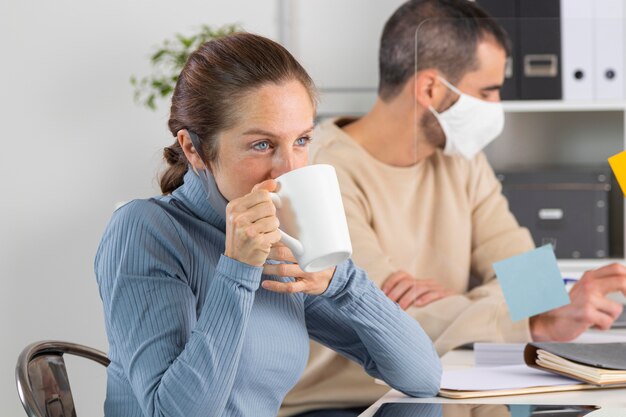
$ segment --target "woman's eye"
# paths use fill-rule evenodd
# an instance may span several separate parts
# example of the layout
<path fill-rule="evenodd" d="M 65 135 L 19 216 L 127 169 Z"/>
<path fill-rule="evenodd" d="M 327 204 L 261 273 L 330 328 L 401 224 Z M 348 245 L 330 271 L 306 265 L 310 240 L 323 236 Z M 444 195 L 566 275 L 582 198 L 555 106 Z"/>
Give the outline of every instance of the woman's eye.
<path fill-rule="evenodd" d="M 303 137 L 301 137 L 296 140 L 296 144 L 299 146 L 306 146 L 311 140 L 311 138 L 307 136 Z"/>
<path fill-rule="evenodd" d="M 253 148 L 256 150 L 263 151 L 268 150 L 270 146 L 268 142 L 264 141 L 263 142 L 259 142 L 253 145 Z"/>

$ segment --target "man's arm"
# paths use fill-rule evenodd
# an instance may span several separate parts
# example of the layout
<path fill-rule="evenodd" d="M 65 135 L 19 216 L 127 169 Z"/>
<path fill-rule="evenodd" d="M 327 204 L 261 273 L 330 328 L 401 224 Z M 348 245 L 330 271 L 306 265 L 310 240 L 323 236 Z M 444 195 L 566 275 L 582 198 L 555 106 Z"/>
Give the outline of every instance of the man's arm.
<path fill-rule="evenodd" d="M 372 213 L 366 197 L 365 190 L 361 189 L 356 178 L 352 177 L 349 170 L 336 161 L 329 161 L 336 166 L 353 245 L 353 257 L 355 263 L 367 271 L 370 278 L 404 307 L 408 305 L 402 297 L 415 295 L 416 299 L 406 311 L 413 317 L 418 320 L 427 333 L 434 341 L 439 354 L 464 344 L 476 341 L 522 342 L 530 340 L 527 321 L 511 323 L 502 292 L 492 274 L 481 281 L 483 285 L 465 294 L 456 294 L 437 283 L 437 277 L 433 277 L 434 285 L 428 280 L 417 279 L 399 270 L 392 260 L 392 254 L 385 253 L 376 232 L 372 226 Z M 497 245 L 512 237 L 522 241 L 520 245 L 509 249 L 509 256 L 533 247 L 527 231 L 520 228 L 508 211 L 506 200 L 497 191 L 505 212 L 509 216 L 511 233 L 503 232 Z M 427 294 L 434 300 L 419 300 L 424 287 L 428 289 Z M 401 282 L 410 284 L 407 289 L 397 288 Z M 478 251 L 487 250 L 486 246 L 476 245 Z M 489 247 L 495 243 L 487 239 Z M 494 185 L 499 186 L 494 176 Z M 418 309 L 415 304 L 422 304 Z"/>
<path fill-rule="evenodd" d="M 570 341 L 591 327 L 607 330 L 621 313 L 623 306 L 605 297 L 608 293 L 617 291 L 626 294 L 626 267 L 619 264 L 613 264 L 591 271 L 587 271 L 582 278 L 572 289 L 569 294 L 571 302 L 567 305 L 536 316 L 532 317 L 529 324 L 533 341 Z M 495 277 L 492 267 L 493 262 L 533 249 L 532 242 L 520 234 L 521 230 L 509 210 L 507 202 L 501 193 L 501 187 L 482 153 L 477 158 L 476 165 L 472 173 L 476 174 L 470 182 L 471 189 L 475 194 L 475 208 L 473 214 L 472 265 L 474 273 L 487 283 Z"/>

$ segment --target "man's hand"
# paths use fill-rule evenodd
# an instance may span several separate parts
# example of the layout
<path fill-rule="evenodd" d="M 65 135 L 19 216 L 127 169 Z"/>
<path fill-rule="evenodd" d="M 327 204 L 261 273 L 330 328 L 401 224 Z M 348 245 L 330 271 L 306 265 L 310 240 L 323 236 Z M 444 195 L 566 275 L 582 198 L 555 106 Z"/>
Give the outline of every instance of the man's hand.
<path fill-rule="evenodd" d="M 302 271 L 297 262 L 290 249 L 279 243 L 273 245 L 267 259 L 285 262 L 292 262 L 294 263 L 268 264 L 263 265 L 263 274 L 295 278 L 295 282 L 281 282 L 269 280 L 262 281 L 262 287 L 271 291 L 283 293 L 293 293 L 302 292 L 307 294 L 316 295 L 322 294 L 328 287 L 335 271 L 334 267 L 326 270 L 314 273 L 309 273 Z"/>
<path fill-rule="evenodd" d="M 404 311 L 411 306 L 422 307 L 432 302 L 454 294 L 455 292 L 443 286 L 435 280 L 419 280 L 414 278 L 404 271 L 397 271 L 389 276 L 383 284 L 382 289 L 385 294 L 393 301 L 398 303 Z"/>
<path fill-rule="evenodd" d="M 530 327 L 533 340 L 538 341 L 569 341 L 577 337 L 590 327 L 594 327 L 604 330 L 609 329 L 617 317 L 621 314 L 623 306 L 619 303 L 606 298 L 606 294 L 613 292 L 621 292 L 626 296 L 626 266 L 615 263 L 591 271 L 587 271 L 571 290 L 569 295 L 571 300 L 570 304 L 530 318 Z"/>

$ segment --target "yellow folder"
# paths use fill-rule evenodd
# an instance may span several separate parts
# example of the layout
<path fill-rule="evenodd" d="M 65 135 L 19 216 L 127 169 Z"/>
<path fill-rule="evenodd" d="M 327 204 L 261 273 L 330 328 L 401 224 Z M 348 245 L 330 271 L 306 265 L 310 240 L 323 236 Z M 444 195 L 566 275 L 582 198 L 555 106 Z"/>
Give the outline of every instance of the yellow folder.
<path fill-rule="evenodd" d="M 621 152 L 609 158 L 608 161 L 618 182 L 623 193 L 626 194 L 626 151 Z"/>

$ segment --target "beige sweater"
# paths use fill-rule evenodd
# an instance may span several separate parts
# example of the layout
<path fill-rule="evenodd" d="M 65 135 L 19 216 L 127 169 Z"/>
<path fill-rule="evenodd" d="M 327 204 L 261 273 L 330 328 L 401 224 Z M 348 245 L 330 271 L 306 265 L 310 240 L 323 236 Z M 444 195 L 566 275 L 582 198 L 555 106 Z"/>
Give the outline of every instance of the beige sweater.
<path fill-rule="evenodd" d="M 422 308 L 411 307 L 406 311 L 418 321 L 433 340 L 440 355 L 458 346 L 475 341 L 504 342 L 522 342 L 530 340 L 528 321 L 511 322 L 505 302 L 492 268 L 492 263 L 534 248 L 533 242 L 527 230 L 520 227 L 509 210 L 506 199 L 502 196 L 500 184 L 482 153 L 470 161 L 457 157 L 445 156 L 439 151 L 412 167 L 393 167 L 376 160 L 335 124 L 346 120 L 327 120 L 316 129 L 311 151 L 311 163 L 328 163 L 336 168 L 341 188 L 353 246 L 353 259 L 380 286 L 391 273 L 402 269 L 418 279 L 435 279 L 460 293 L 432 303 Z M 344 407 L 371 404 L 387 391 L 388 387 L 377 385 L 360 367 L 324 347 L 312 342 L 309 363 L 300 381 L 284 400 L 280 415 L 287 416 L 315 408 Z M 470 290 L 470 274 L 478 285 Z"/>

